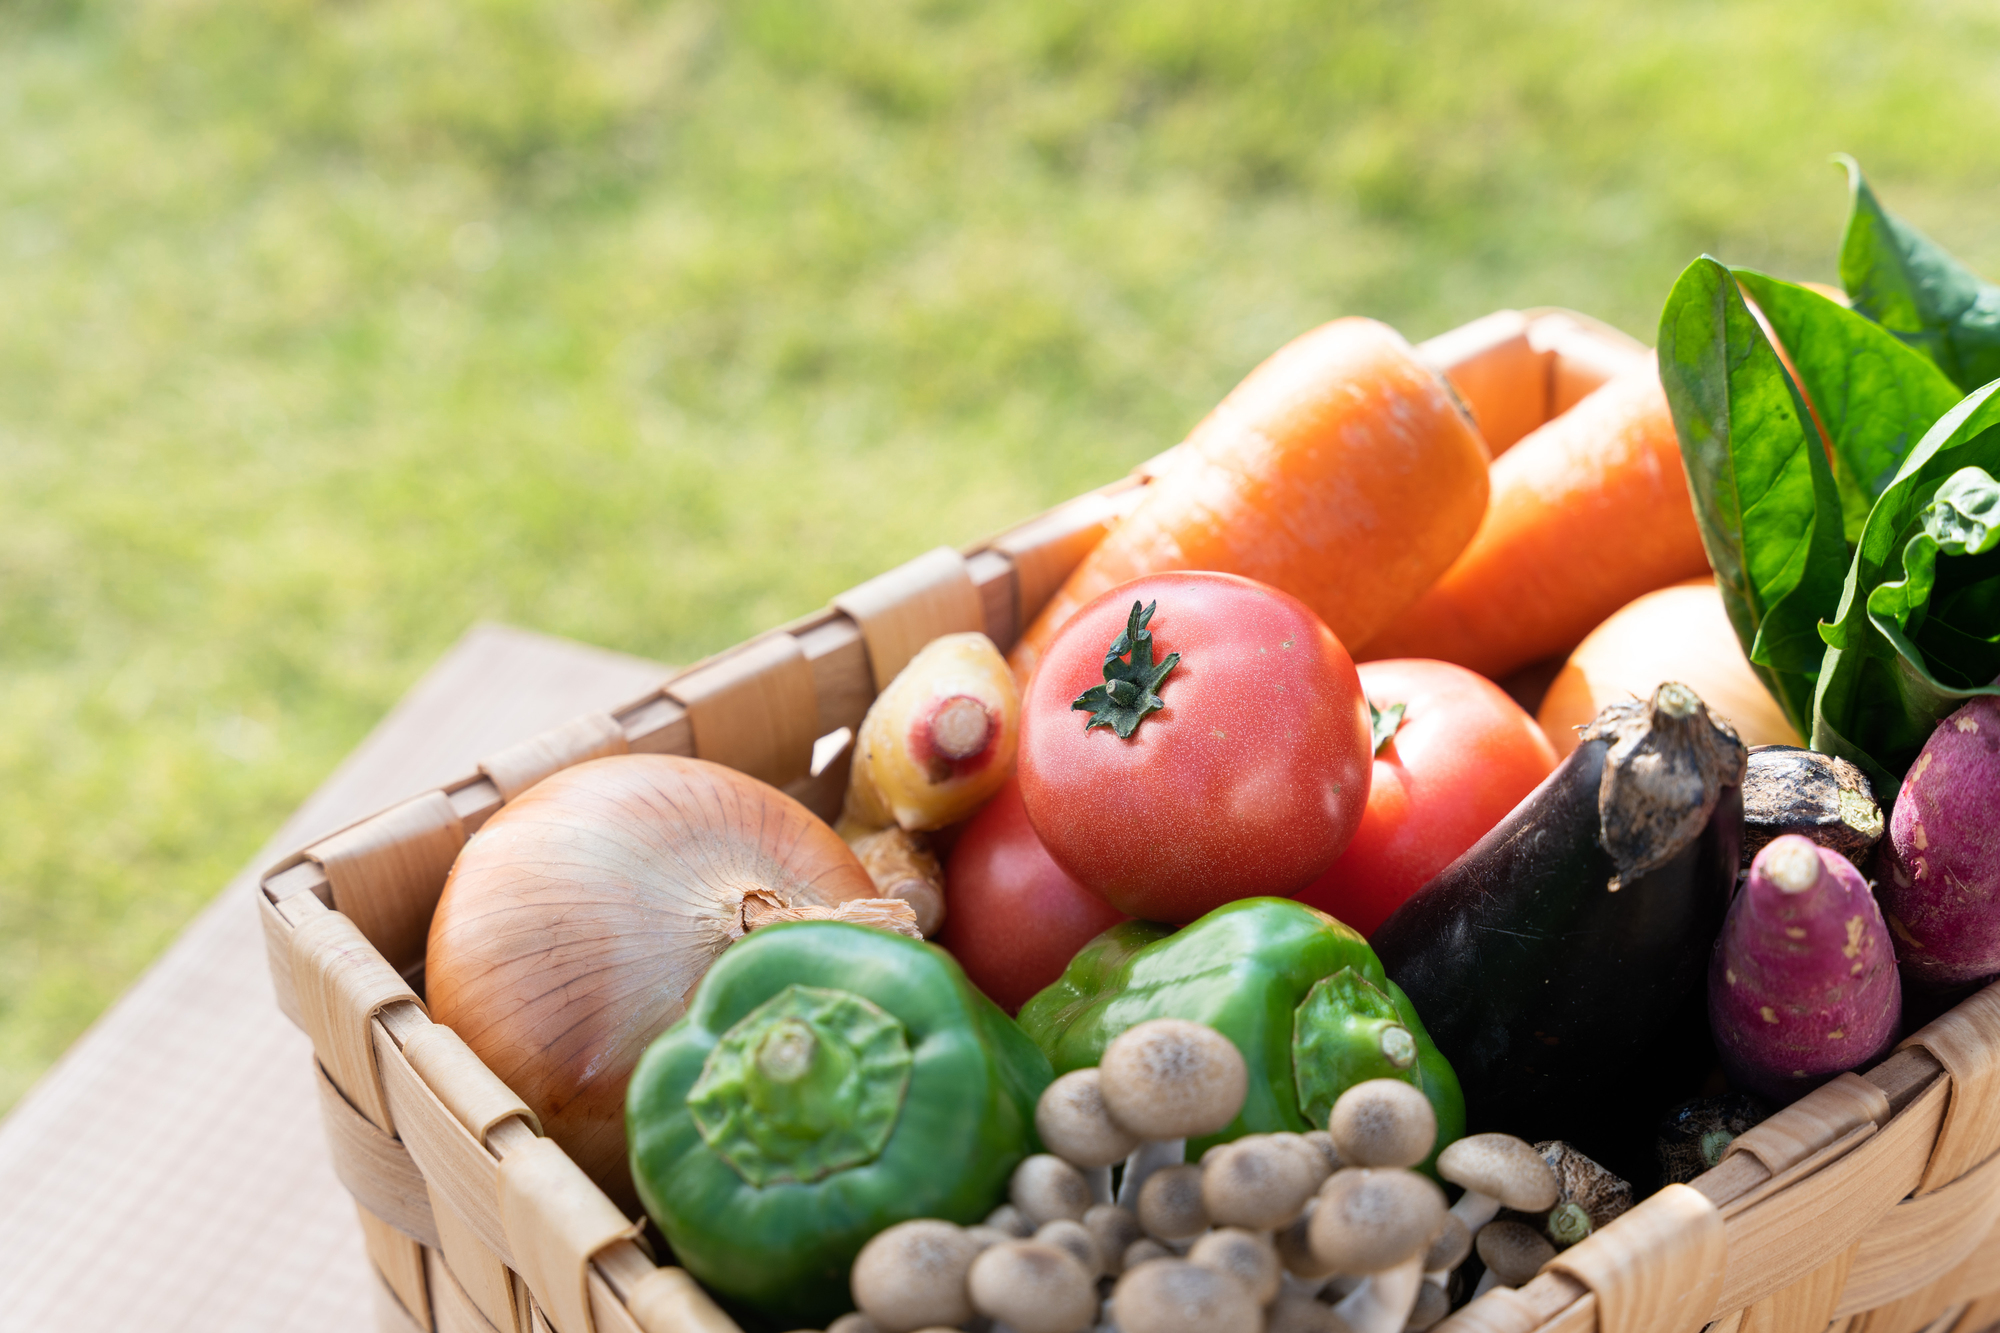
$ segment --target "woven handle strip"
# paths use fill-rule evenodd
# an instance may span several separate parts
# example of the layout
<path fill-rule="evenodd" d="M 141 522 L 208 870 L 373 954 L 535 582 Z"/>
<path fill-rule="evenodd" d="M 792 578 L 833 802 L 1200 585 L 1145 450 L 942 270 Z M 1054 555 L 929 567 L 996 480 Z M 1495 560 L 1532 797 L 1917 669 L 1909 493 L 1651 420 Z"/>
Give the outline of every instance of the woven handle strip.
<path fill-rule="evenodd" d="M 365 1252 L 378 1273 L 398 1299 L 408 1310 L 429 1313 L 429 1303 L 423 1246 L 370 1212 L 367 1208 L 357 1204 L 356 1211 L 363 1237 Z"/>
<path fill-rule="evenodd" d="M 361 1207 L 421 1244 L 435 1248 L 439 1241 L 424 1177 L 401 1142 L 383 1132 L 352 1107 L 315 1060 L 314 1076 L 335 1174 Z"/>
<path fill-rule="evenodd" d="M 2000 1150 L 2000 1109 L 1996 1109 L 1996 1096 L 2000 1096 L 2000 982 L 1972 996 L 1904 1040 L 1899 1046 L 1919 1046 L 1930 1052 L 1951 1076 L 1951 1097 L 1930 1160 L 1918 1188 L 1920 1193 L 1941 1189 Z"/>
<path fill-rule="evenodd" d="M 1752 1304 L 1740 1314 L 1739 1333 L 1808 1333 L 1824 1329 L 1831 1319 L 1847 1282 L 1857 1247 L 1851 1246 L 1839 1252 L 1831 1263 L 1825 1263 L 1797 1281 Z"/>
<path fill-rule="evenodd" d="M 1718 1308 L 1728 1310 L 1745 1307 L 1797 1282 L 1856 1241 L 1915 1186 L 1936 1133 L 1947 1087 L 1940 1079 L 1901 1112 L 1844 1156 L 1727 1218 L 1728 1268 Z"/>
<path fill-rule="evenodd" d="M 1892 1115 L 1889 1100 L 1879 1087 L 1856 1074 L 1844 1073 L 1732 1140 L 1724 1157 L 1747 1153 L 1762 1162 L 1775 1180 L 1865 1126 L 1871 1130 L 1887 1123 Z"/>
<path fill-rule="evenodd" d="M 797 640 L 785 632 L 772 632 L 677 676 L 666 687 L 667 694 L 687 709 L 696 756 L 734 768 L 780 788 L 809 774 L 814 744 L 818 736 L 819 710 L 812 671 Z"/>
<path fill-rule="evenodd" d="M 1143 488 L 1133 487 L 1113 492 L 1092 492 L 1061 506 L 996 538 L 990 547 L 1009 558 L 1014 574 L 1015 610 L 1015 627 L 1028 625 L 1073 570 L 1143 496 Z"/>
<path fill-rule="evenodd" d="M 290 937 L 291 967 L 301 1024 L 311 1039 L 320 1062 L 346 1099 L 377 1128 L 394 1134 L 395 1126 L 380 1083 L 371 1034 L 372 1019 L 384 1006 L 401 1001 L 418 1002 L 415 994 L 351 920 L 339 912 L 326 912 L 308 919 Z"/>
<path fill-rule="evenodd" d="M 423 1081 L 387 1032 L 376 1025 L 376 1050 L 383 1088 L 395 1118 L 397 1132 L 427 1180 L 436 1213 L 449 1209 L 502 1263 L 513 1264 L 508 1238 L 498 1212 L 498 1164 L 495 1158 Z"/>
<path fill-rule="evenodd" d="M 509 1333 L 515 1333 L 517 1326 L 512 1313 L 499 1328 L 477 1307 L 455 1277 L 441 1255 L 434 1251 L 426 1251 L 427 1272 L 437 1333 L 501 1333 L 501 1326 Z"/>
<path fill-rule="evenodd" d="M 332 891 L 334 908 L 351 919 L 393 968 L 406 968 L 422 960 L 430 921 L 451 866 L 467 837 L 462 821 L 443 792 L 432 790 L 313 844 L 305 853 L 322 866 Z"/>
<path fill-rule="evenodd" d="M 1685 1185 L 1673 1184 L 1664 1188 L 1579 1244 L 1559 1254 L 1544 1269 L 1574 1277 L 1596 1297 L 1599 1333 L 1686 1333 L 1710 1322 L 1722 1287 L 1726 1257 L 1723 1219 L 1708 1197 Z"/>
<path fill-rule="evenodd" d="M 649 1274 L 627 1293 L 626 1306 L 645 1333 L 741 1333 L 736 1324 L 685 1271 L 675 1268 L 661 1268 Z"/>
<path fill-rule="evenodd" d="M 510 1117 L 519 1116 L 540 1134 L 540 1120 L 503 1081 L 493 1074 L 453 1029 L 440 1024 L 429 1024 L 403 1043 L 402 1054 L 425 1084 L 465 1128 L 482 1143 L 491 1127 Z"/>
<path fill-rule="evenodd" d="M 950 548 L 940 547 L 835 597 L 831 604 L 855 621 L 866 645 L 875 689 L 879 694 L 926 643 L 946 633 L 984 630 L 984 610 L 963 558 Z"/>
<path fill-rule="evenodd" d="M 1898 1203 L 1862 1234 L 1853 1264 L 1853 1270 L 1834 1315 L 1858 1313 L 1917 1292 L 1952 1270 L 1984 1243 L 2000 1218 L 2000 1155 L 1941 1189 Z"/>
<path fill-rule="evenodd" d="M 512 1149 L 499 1164 L 499 1210 L 514 1256 L 514 1265 L 557 1333 L 596 1333 L 588 1296 L 589 1257 L 612 1243 L 638 1235 L 640 1225 L 624 1217 L 577 1165 L 550 1139 L 537 1139 Z"/>
<path fill-rule="evenodd" d="M 611 715 L 599 712 L 584 715 L 504 749 L 480 762 L 479 769 L 491 780 L 504 801 L 510 801 L 549 774 L 588 760 L 626 753 L 629 748 L 623 730 Z"/>
<path fill-rule="evenodd" d="M 491 1324 L 502 1329 L 516 1329 L 520 1323 L 520 1312 L 524 1297 L 519 1280 L 446 1199 L 434 1194 L 432 1201 L 440 1242 L 438 1249 L 464 1297 Z"/>

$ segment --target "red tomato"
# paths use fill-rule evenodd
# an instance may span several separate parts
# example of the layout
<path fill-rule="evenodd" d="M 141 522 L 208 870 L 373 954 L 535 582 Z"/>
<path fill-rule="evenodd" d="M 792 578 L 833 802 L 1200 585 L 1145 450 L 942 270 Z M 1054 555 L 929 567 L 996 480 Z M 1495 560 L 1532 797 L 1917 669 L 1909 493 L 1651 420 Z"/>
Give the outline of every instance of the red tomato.
<path fill-rule="evenodd" d="M 946 920 L 938 941 L 953 955 L 976 985 L 1011 1015 L 1036 993 L 1054 982 L 1084 944 L 1125 917 L 1079 884 L 1053 861 L 1029 824 L 1017 780 L 1012 777 L 961 833 L 946 868 Z"/>
<path fill-rule="evenodd" d="M 1537 723 L 1493 682 L 1461 666 L 1424 659 L 1388 659 L 1361 664 L 1358 672 L 1368 700 L 1381 710 L 1402 702 L 1405 720 L 1374 761 L 1366 812 L 1350 844 L 1331 868 L 1297 898 L 1370 935 L 1401 903 L 1488 832 L 1551 772 L 1558 758 Z"/>
<path fill-rule="evenodd" d="M 1309 608 L 1283 592 L 1235 575 L 1177 571 L 1141 578 L 1102 595 L 1071 617 L 1038 663 L 1023 703 L 1018 770 L 1028 817 L 1058 865 L 1128 915 L 1169 922 L 1188 922 L 1227 902 L 1258 895 L 1290 896 L 1313 881 L 1344 849 L 1365 808 L 1370 767 L 1367 712 L 1350 654 Z M 1155 691 L 1165 706 L 1144 716 L 1125 739 L 1070 706 L 1081 694 L 1105 683 L 1104 656 L 1123 631 L 1135 602 L 1158 605 L 1149 625 L 1155 662 L 1182 655 Z"/>

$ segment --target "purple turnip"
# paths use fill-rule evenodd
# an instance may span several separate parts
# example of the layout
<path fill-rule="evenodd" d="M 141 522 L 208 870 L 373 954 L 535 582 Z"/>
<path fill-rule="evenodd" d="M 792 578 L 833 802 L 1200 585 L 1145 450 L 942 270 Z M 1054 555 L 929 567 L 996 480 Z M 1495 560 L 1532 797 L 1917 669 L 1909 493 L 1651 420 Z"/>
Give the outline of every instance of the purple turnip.
<path fill-rule="evenodd" d="M 1840 1072 L 1860 1068 L 1886 1053 L 1897 1036 L 1901 1012 L 1901 989 L 1888 930 L 1865 879 L 1848 860 L 1798 834 L 1775 838 L 1753 861 L 1746 883 L 1731 905 L 1712 957 L 1709 976 L 1710 1019 L 1723 1069 L 1739 1088 L 1786 1103 Z"/>
<path fill-rule="evenodd" d="M 2000 699 L 1983 695 L 1962 706 L 1935 729 L 1902 783 L 1877 868 L 1882 905 L 1894 934 L 1904 974 L 1913 982 L 1932 987 L 1955 986 L 2000 974 Z"/>

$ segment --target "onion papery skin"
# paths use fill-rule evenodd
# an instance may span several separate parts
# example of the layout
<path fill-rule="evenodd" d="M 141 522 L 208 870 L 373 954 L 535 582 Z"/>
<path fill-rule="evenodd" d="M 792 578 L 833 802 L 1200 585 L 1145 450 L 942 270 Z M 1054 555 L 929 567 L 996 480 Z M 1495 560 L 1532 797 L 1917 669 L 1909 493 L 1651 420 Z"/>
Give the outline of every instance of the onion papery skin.
<path fill-rule="evenodd" d="M 502 808 L 470 839 L 458 858 L 434 914 L 426 957 L 426 1000 L 433 1020 L 449 1025 L 539 1116 L 544 1130 L 623 1208 L 637 1208 L 624 1147 L 624 1097 L 631 1073 L 650 1042 L 682 1015 L 694 988 L 717 956 L 742 934 L 746 894 L 787 907 L 826 906 L 876 895 L 873 883 L 842 839 L 801 804 L 767 785 L 715 763 L 675 756 L 624 755 L 590 761 L 553 774 Z"/>

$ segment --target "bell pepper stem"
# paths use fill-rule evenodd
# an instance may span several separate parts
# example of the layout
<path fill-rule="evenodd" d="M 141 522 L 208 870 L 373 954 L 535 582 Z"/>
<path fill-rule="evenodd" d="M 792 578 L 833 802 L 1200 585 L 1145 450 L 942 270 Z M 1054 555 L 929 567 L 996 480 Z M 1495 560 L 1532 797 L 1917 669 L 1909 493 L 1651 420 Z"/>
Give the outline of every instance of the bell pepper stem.
<path fill-rule="evenodd" d="M 1126 1160 L 1116 1199 L 1119 1205 L 1136 1211 L 1139 1193 L 1148 1177 L 1160 1168 L 1181 1163 L 1185 1156 L 1185 1138 L 1142 1143 Z"/>
<path fill-rule="evenodd" d="M 1421 1252 L 1390 1268 L 1371 1275 L 1334 1307 L 1334 1311 L 1354 1333 L 1398 1333 L 1408 1320 L 1421 1284 L 1423 1256 Z"/>

